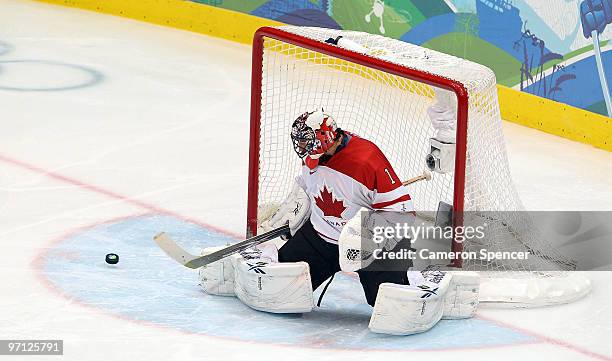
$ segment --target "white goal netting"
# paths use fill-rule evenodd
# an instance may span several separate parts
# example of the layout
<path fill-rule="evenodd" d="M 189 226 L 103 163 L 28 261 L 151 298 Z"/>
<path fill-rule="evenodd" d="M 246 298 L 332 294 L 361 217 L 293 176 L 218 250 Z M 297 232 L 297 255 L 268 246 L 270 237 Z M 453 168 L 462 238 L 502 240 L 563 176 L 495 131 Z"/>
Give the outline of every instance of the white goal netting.
<path fill-rule="evenodd" d="M 340 127 L 372 141 L 382 149 L 401 179 L 407 179 L 422 174 L 425 165 L 424 160 L 430 149 L 429 140 L 435 134 L 426 110 L 434 101 L 434 75 L 453 80 L 468 91 L 467 147 L 465 157 L 465 182 L 460 182 L 460 191 L 455 184 L 455 172 L 444 174 L 434 173 L 432 181 L 415 183 L 409 187 L 416 210 L 425 215 L 435 212 L 441 200 L 452 205 L 456 194 L 463 193 L 464 211 L 487 212 L 493 236 L 482 242 L 464 242 L 462 250 L 528 251 L 535 256 L 525 261 L 499 262 L 470 261 L 463 264 L 463 269 L 486 271 L 482 292 L 482 301 L 528 305 L 568 302 L 588 293 L 588 281 L 571 272 L 550 272 L 551 270 L 570 271 L 575 267 L 572 261 L 559 254 L 537 231 L 528 216 L 521 212 L 523 207 L 511 179 L 499 109 L 495 76 L 491 70 L 479 64 L 400 41 L 366 33 L 302 27 L 281 27 L 263 37 L 263 48 L 260 54 L 262 60 L 261 69 L 254 68 L 254 77 L 261 76 L 261 88 L 253 91 L 261 93 L 261 107 L 252 120 L 258 131 L 251 141 L 258 143 L 258 155 L 250 165 L 258 170 L 251 192 L 257 192 L 257 201 L 250 199 L 249 209 L 263 212 L 265 205 L 282 203 L 292 185 L 301 163 L 294 153 L 289 134 L 293 120 L 302 113 L 323 107 L 326 113 L 332 115 Z M 315 40 L 323 49 L 325 40 L 341 35 L 368 49 L 364 55 L 411 70 L 412 80 L 385 70 L 383 66 L 372 67 L 355 63 L 348 57 L 312 49 L 312 43 L 300 44 L 300 40 Z"/>

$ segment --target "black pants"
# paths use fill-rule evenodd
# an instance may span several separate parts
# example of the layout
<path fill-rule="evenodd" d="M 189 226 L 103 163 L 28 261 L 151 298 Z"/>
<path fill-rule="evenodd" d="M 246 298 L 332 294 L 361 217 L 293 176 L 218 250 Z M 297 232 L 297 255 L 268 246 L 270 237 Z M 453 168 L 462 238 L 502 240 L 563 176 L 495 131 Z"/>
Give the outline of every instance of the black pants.
<path fill-rule="evenodd" d="M 309 220 L 296 233 L 296 234 L 283 245 L 279 251 L 279 262 L 296 262 L 303 261 L 309 264 L 312 286 L 313 290 L 317 289 L 323 282 L 340 270 L 338 246 L 322 239 L 314 229 Z M 373 271 L 359 270 L 357 272 L 367 300 L 368 304 L 374 306 L 378 290 L 380 284 L 385 283 L 408 284 L 407 276 L 405 271 Z"/>

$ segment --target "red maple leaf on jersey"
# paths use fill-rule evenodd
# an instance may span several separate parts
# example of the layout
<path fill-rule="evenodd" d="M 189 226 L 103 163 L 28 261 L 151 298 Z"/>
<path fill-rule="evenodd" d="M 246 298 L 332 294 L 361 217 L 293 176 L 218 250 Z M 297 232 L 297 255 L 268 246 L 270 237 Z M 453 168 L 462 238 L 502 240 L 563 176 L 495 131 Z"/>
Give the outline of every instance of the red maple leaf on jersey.
<path fill-rule="evenodd" d="M 342 200 L 335 200 L 331 192 L 329 192 L 325 185 L 321 191 L 320 196 L 315 197 L 316 206 L 322 210 L 325 216 L 331 216 L 341 218 L 342 213 L 346 208 Z"/>

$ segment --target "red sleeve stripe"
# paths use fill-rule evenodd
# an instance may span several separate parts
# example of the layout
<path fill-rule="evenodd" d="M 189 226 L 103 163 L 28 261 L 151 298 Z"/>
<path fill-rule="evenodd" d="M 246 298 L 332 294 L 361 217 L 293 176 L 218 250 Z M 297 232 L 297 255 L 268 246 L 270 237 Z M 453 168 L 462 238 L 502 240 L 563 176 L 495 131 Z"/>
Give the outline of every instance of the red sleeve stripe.
<path fill-rule="evenodd" d="M 380 203 L 390 201 L 392 201 L 402 196 L 409 194 L 407 188 L 400 185 L 393 190 L 386 192 L 375 191 L 374 195 L 374 199 L 371 201 L 374 203 Z"/>
<path fill-rule="evenodd" d="M 323 238 L 325 238 L 328 240 L 323 239 L 329 243 L 336 243 L 339 241 L 337 240 L 327 236 L 322 233 L 315 230 L 317 234 Z"/>
<path fill-rule="evenodd" d="M 379 209 L 381 209 L 398 203 L 411 200 L 410 196 L 407 194 L 396 199 L 391 201 L 383 202 L 372 204 L 372 208 Z"/>

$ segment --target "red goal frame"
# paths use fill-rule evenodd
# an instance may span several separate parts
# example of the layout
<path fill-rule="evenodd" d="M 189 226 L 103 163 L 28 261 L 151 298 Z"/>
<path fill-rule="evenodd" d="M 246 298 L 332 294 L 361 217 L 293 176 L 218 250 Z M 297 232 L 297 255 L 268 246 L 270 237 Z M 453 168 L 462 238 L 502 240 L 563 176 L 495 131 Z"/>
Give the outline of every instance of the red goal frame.
<path fill-rule="evenodd" d="M 458 101 L 456 146 L 453 201 L 453 228 L 463 225 L 464 196 L 466 159 L 467 153 L 468 91 L 462 83 L 442 76 L 400 65 L 353 51 L 288 32 L 280 28 L 262 27 L 256 31 L 253 41 L 252 60 L 249 165 L 248 176 L 247 237 L 257 235 L 257 214 L 258 202 L 260 135 L 263 59 L 264 51 L 264 38 L 270 38 L 357 64 L 454 92 Z M 461 252 L 463 248 L 461 242 L 453 241 L 450 249 L 454 252 Z M 456 259 L 452 265 L 461 268 L 461 259 Z"/>

